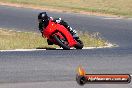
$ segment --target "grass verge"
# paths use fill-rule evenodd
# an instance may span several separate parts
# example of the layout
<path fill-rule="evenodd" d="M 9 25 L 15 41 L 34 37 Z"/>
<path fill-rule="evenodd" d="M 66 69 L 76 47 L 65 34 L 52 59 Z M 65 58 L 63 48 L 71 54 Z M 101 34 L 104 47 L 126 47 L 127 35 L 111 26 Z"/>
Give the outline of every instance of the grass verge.
<path fill-rule="evenodd" d="M 41 35 L 37 33 L 29 32 L 20 32 L 9 30 L 4 29 L 0 29 L 0 50 L 20 49 L 26 49 L 41 48 L 55 48 L 59 47 L 55 45 L 51 46 L 47 45 L 47 40 L 41 37 Z M 81 40 L 83 40 L 85 47 L 100 47 L 108 45 L 106 44 L 107 42 L 96 36 L 96 37 L 92 35 L 87 33 L 79 33 Z M 97 33 L 93 34 L 95 35 Z"/>
<path fill-rule="evenodd" d="M 70 10 L 68 11 L 78 12 L 82 11 L 87 12 L 93 12 L 89 14 L 95 13 L 104 14 L 118 15 L 121 16 L 132 17 L 132 7 L 131 3 L 132 5 L 132 0 L 62 0 L 64 1 L 60 0 L 49 0 L 51 1 L 47 0 L 0 0 L 0 2 L 9 3 L 13 3 L 25 5 L 29 6 L 30 5 L 37 6 L 41 8 L 46 8 L 50 9 L 50 8 L 58 10 L 59 9 L 65 11 Z"/>

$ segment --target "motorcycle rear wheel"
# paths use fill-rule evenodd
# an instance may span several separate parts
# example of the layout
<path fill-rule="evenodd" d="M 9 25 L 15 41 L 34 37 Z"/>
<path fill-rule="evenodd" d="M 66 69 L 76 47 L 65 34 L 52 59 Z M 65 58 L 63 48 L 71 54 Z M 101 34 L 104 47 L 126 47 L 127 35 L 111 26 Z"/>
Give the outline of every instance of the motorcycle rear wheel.
<path fill-rule="evenodd" d="M 82 41 L 78 39 L 76 41 L 79 43 L 74 47 L 77 49 L 82 49 L 84 45 Z"/>
<path fill-rule="evenodd" d="M 62 42 L 55 34 L 53 37 L 60 47 L 61 47 L 65 50 L 70 50 L 70 47 Z"/>

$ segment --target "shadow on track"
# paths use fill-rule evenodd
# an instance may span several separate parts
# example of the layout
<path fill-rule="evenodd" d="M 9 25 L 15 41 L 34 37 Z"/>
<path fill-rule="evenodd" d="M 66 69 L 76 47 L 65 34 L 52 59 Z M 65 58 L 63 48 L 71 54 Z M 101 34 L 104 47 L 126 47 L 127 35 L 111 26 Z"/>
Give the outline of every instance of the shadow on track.
<path fill-rule="evenodd" d="M 52 47 L 38 47 L 35 49 L 40 49 L 44 50 L 42 49 L 51 50 L 59 50 L 61 49 L 57 49 Z"/>

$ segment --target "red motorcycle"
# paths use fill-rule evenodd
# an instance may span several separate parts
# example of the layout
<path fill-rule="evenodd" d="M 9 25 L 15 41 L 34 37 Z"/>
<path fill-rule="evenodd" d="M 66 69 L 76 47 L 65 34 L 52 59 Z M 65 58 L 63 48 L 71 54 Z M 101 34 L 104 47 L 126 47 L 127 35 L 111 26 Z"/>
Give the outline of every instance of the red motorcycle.
<path fill-rule="evenodd" d="M 63 48 L 63 49 L 68 50 L 72 47 L 75 47 L 77 49 L 82 49 L 83 47 L 84 46 L 82 41 L 78 38 L 74 38 L 72 35 L 64 26 L 54 22 L 51 20 L 50 20 L 48 25 L 43 31 L 43 36 L 47 38 L 48 40 L 54 44 L 58 45 Z"/>

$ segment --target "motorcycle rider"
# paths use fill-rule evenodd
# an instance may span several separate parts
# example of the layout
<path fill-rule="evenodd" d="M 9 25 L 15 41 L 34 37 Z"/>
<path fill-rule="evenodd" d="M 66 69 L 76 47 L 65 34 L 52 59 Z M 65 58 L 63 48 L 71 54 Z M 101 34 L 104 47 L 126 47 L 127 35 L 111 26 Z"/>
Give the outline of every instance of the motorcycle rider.
<path fill-rule="evenodd" d="M 75 30 L 74 30 L 69 26 L 67 22 L 66 22 L 60 18 L 57 18 L 49 17 L 46 12 L 42 12 L 38 14 L 38 15 L 39 29 L 43 36 L 43 29 L 44 29 L 48 26 L 49 20 L 53 20 L 51 21 L 58 23 L 62 25 L 72 34 L 74 38 L 78 38 L 78 35 L 77 35 Z M 52 41 L 51 43 L 48 39 L 47 41 L 49 45 L 52 45 Z"/>

